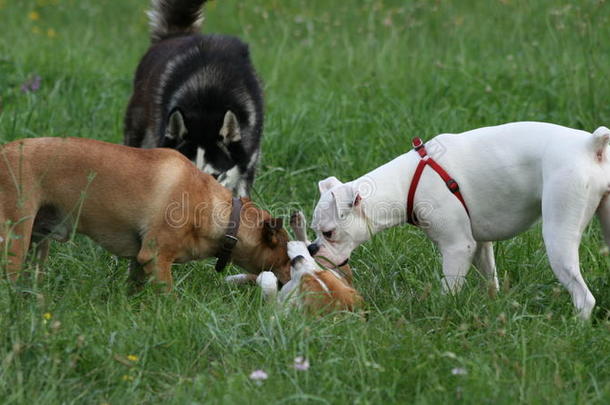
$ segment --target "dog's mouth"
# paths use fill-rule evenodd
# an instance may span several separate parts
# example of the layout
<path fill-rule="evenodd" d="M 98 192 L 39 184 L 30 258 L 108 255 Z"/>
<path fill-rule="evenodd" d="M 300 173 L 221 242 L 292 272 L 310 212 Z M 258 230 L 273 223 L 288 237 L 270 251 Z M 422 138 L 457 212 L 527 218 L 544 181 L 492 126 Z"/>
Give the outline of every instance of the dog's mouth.
<path fill-rule="evenodd" d="M 342 262 L 338 264 L 323 256 L 314 256 L 315 260 L 317 261 L 325 267 L 328 268 L 332 268 L 334 269 L 347 265 L 349 261 L 349 258 L 347 258 Z"/>
<path fill-rule="evenodd" d="M 336 266 L 338 267 L 342 267 L 348 264 L 349 260 L 349 258 L 346 259 L 341 263 Z"/>

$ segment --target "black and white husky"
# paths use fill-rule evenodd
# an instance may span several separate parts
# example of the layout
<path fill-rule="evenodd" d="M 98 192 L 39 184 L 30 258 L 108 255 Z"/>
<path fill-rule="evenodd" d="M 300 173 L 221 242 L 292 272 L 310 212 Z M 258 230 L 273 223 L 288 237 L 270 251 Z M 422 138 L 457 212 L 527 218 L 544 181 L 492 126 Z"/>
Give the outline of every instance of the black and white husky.
<path fill-rule="evenodd" d="M 247 44 L 235 37 L 224 35 L 204 35 L 199 32 L 202 22 L 202 7 L 206 0 L 152 0 L 152 10 L 148 12 L 151 28 L 151 46 L 139 63 L 134 80 L 134 90 L 126 113 L 124 143 L 131 146 L 147 148 L 158 147 L 170 147 L 178 150 L 194 162 L 199 169 L 214 176 L 219 182 L 239 196 L 249 195 L 260 156 L 260 146 L 263 124 L 263 99 L 261 85 L 251 62 Z"/>

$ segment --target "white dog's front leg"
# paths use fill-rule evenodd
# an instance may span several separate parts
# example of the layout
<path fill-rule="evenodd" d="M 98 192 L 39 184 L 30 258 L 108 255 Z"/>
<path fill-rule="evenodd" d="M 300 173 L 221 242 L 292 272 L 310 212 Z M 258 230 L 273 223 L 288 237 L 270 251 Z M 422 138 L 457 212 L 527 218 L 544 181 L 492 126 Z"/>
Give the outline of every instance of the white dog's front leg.
<path fill-rule="evenodd" d="M 474 257 L 474 265 L 483 275 L 486 279 L 497 292 L 499 289 L 499 284 L 497 276 L 496 264 L 494 259 L 493 246 L 493 242 L 477 242 L 477 248 Z"/>
<path fill-rule="evenodd" d="M 450 195 L 444 185 L 438 185 L 436 192 L 446 193 L 447 197 L 437 203 L 433 202 L 434 209 L 424 212 L 415 213 L 423 224 L 422 228 L 431 240 L 437 244 L 442 254 L 442 268 L 444 277 L 442 283 L 443 293 L 455 293 L 459 291 L 464 283 L 468 271 L 472 263 L 477 244 L 473 237 L 469 217 L 464 208 L 457 199 Z M 418 203 L 416 194 L 416 209 Z"/>
<path fill-rule="evenodd" d="M 473 240 L 456 243 L 448 246 L 439 246 L 441 250 L 443 262 L 443 280 L 442 285 L 444 293 L 456 293 L 460 291 L 463 285 L 470 266 L 471 266 L 476 244 Z"/>

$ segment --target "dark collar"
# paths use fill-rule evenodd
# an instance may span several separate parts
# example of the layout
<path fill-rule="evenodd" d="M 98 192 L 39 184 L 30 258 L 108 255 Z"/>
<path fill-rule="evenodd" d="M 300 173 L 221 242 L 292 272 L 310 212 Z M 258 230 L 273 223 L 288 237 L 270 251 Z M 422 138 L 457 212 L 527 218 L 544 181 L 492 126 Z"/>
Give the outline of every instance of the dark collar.
<path fill-rule="evenodd" d="M 238 241 L 237 236 L 240 224 L 240 217 L 242 206 L 243 205 L 241 199 L 233 197 L 232 202 L 232 210 L 227 227 L 225 231 L 224 240 L 219 252 L 215 255 L 218 259 L 215 266 L 216 272 L 222 272 L 230 260 L 232 251 Z"/>

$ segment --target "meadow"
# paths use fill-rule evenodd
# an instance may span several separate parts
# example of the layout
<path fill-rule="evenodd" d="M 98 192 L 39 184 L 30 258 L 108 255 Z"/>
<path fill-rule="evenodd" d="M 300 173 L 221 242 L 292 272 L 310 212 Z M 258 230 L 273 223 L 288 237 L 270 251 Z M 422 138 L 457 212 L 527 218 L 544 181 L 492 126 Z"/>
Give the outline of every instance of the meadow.
<path fill-rule="evenodd" d="M 538 225 L 520 237 L 495 244 L 501 292 L 491 297 L 472 270 L 465 289 L 456 296 L 441 295 L 439 253 L 417 228 L 406 226 L 385 231 L 354 252 L 355 286 L 366 299 L 367 320 L 349 314 L 314 318 L 294 312 L 289 315 L 263 302 L 259 290 L 226 285 L 223 276 L 240 271 L 236 267 L 217 275 L 212 260 L 175 266 L 176 293 L 166 297 L 148 289 L 136 296 L 126 295 L 127 260 L 118 260 L 83 236 L 52 247 L 47 276 L 40 285 L 0 283 L 0 402 L 4 404 L 367 403 L 610 404 L 610 260 L 604 253 L 599 225 L 595 220 L 586 232 L 580 251 L 583 275 L 598 303 L 591 323 L 576 320 L 569 296 L 549 268 Z M 520 120 L 546 121 L 591 131 L 601 125 L 610 126 L 610 2 L 594 0 L 446 0 L 442 1 L 354 0 L 217 0 L 207 5 L 203 31 L 237 35 L 250 44 L 254 64 L 265 84 L 266 114 L 262 160 L 253 195 L 255 202 L 280 216 L 300 207 L 309 218 L 318 196 L 317 181 L 331 175 L 348 181 L 407 151 L 413 136 L 429 139 L 437 134 Z M 145 0 L 0 0 L 0 142 L 43 136 L 77 136 L 122 143 L 122 123 L 135 66 L 149 44 Z M 295 367 L 295 357 L 306 357 L 310 367 Z M 268 379 L 250 379 L 255 370 L 264 370 Z"/>

